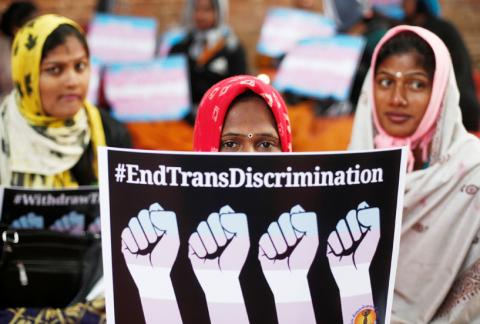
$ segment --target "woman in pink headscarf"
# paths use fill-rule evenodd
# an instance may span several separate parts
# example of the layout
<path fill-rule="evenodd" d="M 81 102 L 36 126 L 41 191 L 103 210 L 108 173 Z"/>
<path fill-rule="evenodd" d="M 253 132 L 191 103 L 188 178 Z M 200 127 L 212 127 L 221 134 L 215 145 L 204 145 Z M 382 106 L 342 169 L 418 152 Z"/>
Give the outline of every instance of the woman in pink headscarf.
<path fill-rule="evenodd" d="M 194 151 L 257 152 L 292 152 L 292 144 L 291 128 L 286 105 L 281 96 L 274 88 L 255 77 L 246 75 L 241 75 L 225 79 L 211 87 L 203 97 L 200 103 L 194 129 Z"/>
<path fill-rule="evenodd" d="M 350 146 L 354 150 L 407 146 L 409 150 L 408 169 L 405 191 L 403 221 L 393 307 L 392 323 L 425 323 L 429 322 L 470 323 L 480 319 L 480 245 L 478 239 L 480 224 L 480 141 L 468 133 L 462 124 L 458 90 L 448 50 L 442 41 L 432 33 L 420 27 L 399 26 L 390 30 L 382 39 L 375 49 L 369 73 L 366 78 L 357 109 Z"/>

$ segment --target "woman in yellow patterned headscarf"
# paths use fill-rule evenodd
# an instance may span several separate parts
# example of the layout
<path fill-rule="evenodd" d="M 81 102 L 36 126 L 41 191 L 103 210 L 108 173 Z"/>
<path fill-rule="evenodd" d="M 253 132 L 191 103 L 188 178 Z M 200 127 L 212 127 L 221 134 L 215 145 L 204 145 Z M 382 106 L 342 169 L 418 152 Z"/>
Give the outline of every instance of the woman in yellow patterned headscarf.
<path fill-rule="evenodd" d="M 12 45 L 12 76 L 15 88 L 0 106 L 0 185 L 12 185 L 36 188 L 58 188 L 92 184 L 98 181 L 96 150 L 98 146 L 104 145 L 124 147 L 130 146 L 130 139 L 126 130 L 122 125 L 111 118 L 105 111 L 99 110 L 85 100 L 90 75 L 89 62 L 89 50 L 82 29 L 72 20 L 56 15 L 44 15 L 29 22 L 18 31 Z M 51 308 L 18 308 L 0 309 L 0 323 L 22 323 L 76 323 L 84 320 L 99 323 L 105 323 L 104 298 L 99 298 L 87 303 L 80 303 L 63 309 Z"/>
<path fill-rule="evenodd" d="M 97 168 L 96 147 L 106 144 L 105 128 L 111 128 L 112 124 L 105 127 L 105 120 L 110 123 L 112 119 L 106 118 L 96 108 L 85 100 L 90 73 L 88 47 L 82 29 L 72 20 L 56 15 L 45 15 L 32 20 L 20 29 L 15 38 L 12 48 L 12 73 L 15 89 L 5 100 L 0 108 L 0 134 L 2 154 L 0 156 L 0 184 L 39 188 L 75 187 L 79 185 L 87 185 L 97 182 Z"/>

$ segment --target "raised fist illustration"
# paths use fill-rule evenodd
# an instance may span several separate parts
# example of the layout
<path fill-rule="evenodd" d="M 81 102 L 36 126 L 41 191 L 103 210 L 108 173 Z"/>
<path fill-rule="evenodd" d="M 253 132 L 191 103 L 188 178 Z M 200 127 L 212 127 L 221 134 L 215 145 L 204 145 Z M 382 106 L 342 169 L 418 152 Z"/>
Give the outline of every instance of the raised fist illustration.
<path fill-rule="evenodd" d="M 353 312 L 366 305 L 373 309 L 373 303 L 369 271 L 370 265 L 376 250 L 380 237 L 380 212 L 378 208 L 370 208 L 366 202 L 361 202 L 356 210 L 351 210 L 347 213 L 346 217 L 338 222 L 335 230 L 331 232 L 328 238 L 327 252 L 330 268 L 334 277 L 340 293 L 344 322 L 349 320 L 353 316 Z"/>
<path fill-rule="evenodd" d="M 166 211 L 157 203 L 153 203 L 148 210 L 144 209 L 139 212 L 137 216 L 130 219 L 128 226 L 122 232 L 122 250 L 127 264 L 148 265 L 152 267 L 162 267 L 171 268 L 177 256 L 179 245 L 179 237 L 176 216 L 174 212 L 170 211 Z"/>
<path fill-rule="evenodd" d="M 44 220 L 43 216 L 35 214 L 36 213 L 30 212 L 25 215 L 23 215 L 17 219 L 16 219 L 11 223 L 11 227 L 15 229 L 44 229 Z"/>
<path fill-rule="evenodd" d="M 270 224 L 266 233 L 261 236 L 259 243 L 259 252 L 258 256 L 266 279 L 274 295 L 279 322 L 284 323 L 294 322 L 301 323 L 314 323 L 315 321 L 308 282 L 307 275 L 315 256 L 318 246 L 318 233 L 316 212 L 307 212 L 299 205 L 295 205 L 289 213 L 284 213 L 275 221 Z M 293 312 L 293 307 L 287 304 L 296 305 L 297 311 Z"/>
<path fill-rule="evenodd" d="M 328 237 L 327 255 L 331 269 L 340 288 L 343 278 L 340 274 L 337 281 L 336 270 L 338 267 L 342 267 L 342 274 L 349 268 L 347 277 L 353 276 L 369 267 L 377 247 L 380 236 L 380 213 L 378 208 L 370 208 L 366 202 L 362 202 L 356 210 L 351 210 L 347 213 L 346 217 L 338 222 L 335 230 Z"/>
<path fill-rule="evenodd" d="M 221 208 L 218 213 L 211 213 L 206 221 L 201 221 L 196 230 L 189 238 L 189 257 L 195 274 L 205 294 L 209 310 L 210 319 L 212 323 L 220 323 L 236 318 L 235 322 L 248 323 L 248 317 L 245 310 L 243 296 L 238 278 L 245 262 L 250 246 L 247 216 L 242 213 L 237 213 L 227 205 Z"/>
<path fill-rule="evenodd" d="M 129 271 L 139 291 L 146 321 L 148 323 L 166 322 L 171 323 L 182 323 L 175 295 L 170 276 L 171 269 L 176 259 L 180 243 L 176 216 L 175 212 L 163 210 L 159 203 L 153 203 L 148 210 L 142 209 L 136 217 L 131 218 L 127 226 L 121 233 L 122 245 L 122 251 Z"/>
<path fill-rule="evenodd" d="M 71 212 L 63 216 L 55 221 L 50 227 L 51 230 L 62 232 L 66 232 L 74 234 L 79 234 L 84 232 L 85 226 L 85 215 L 78 213 L 75 211 L 71 211 Z"/>
<path fill-rule="evenodd" d="M 178 307 L 170 276 L 173 264 L 177 256 L 180 243 L 177 224 L 177 218 L 174 212 L 165 210 L 157 203 L 153 203 L 148 210 L 142 209 L 137 216 L 130 219 L 127 226 L 122 232 L 122 250 L 125 261 L 140 294 L 143 310 L 147 323 L 157 323 L 162 320 L 173 323 L 181 323 L 180 313 Z M 158 317 L 159 313 L 163 313 L 162 318 Z"/>
<path fill-rule="evenodd" d="M 91 222 L 89 226 L 87 231 L 94 234 L 100 234 L 101 232 L 101 221 L 100 216 L 97 216 L 92 223 Z"/>

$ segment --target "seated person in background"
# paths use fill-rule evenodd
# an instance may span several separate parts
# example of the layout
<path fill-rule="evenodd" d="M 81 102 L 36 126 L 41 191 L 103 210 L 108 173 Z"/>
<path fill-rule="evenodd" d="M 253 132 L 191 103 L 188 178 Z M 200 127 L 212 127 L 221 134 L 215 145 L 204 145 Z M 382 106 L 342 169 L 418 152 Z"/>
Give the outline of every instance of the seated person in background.
<path fill-rule="evenodd" d="M 353 36 L 359 36 L 365 39 L 365 47 L 358 63 L 356 70 L 352 71 L 353 77 L 348 100 L 339 102 L 331 97 L 319 100 L 315 100 L 315 110 L 318 115 L 335 116 L 348 114 L 354 111 L 357 104 L 362 84 L 370 65 L 371 56 L 376 45 L 380 39 L 388 30 L 389 24 L 387 20 L 380 16 L 370 8 L 366 8 L 363 4 L 356 0 L 323 0 L 323 11 L 324 15 L 334 21 L 336 30 L 339 34 L 345 34 Z M 289 104 L 295 104 L 305 98 L 290 93 L 286 93 L 285 98 Z"/>
<path fill-rule="evenodd" d="M 470 55 L 460 34 L 453 24 L 439 17 L 440 8 L 438 0 L 403 0 L 403 6 L 405 14 L 405 23 L 422 27 L 429 30 L 438 36 L 445 44 L 450 52 L 454 68 L 456 79 L 460 93 L 460 106 L 463 118 L 463 123 L 468 130 L 477 132 L 480 128 L 480 106 L 476 94 L 475 86 L 472 73 L 473 72 Z"/>
<path fill-rule="evenodd" d="M 373 55 L 370 71 L 366 78 L 356 113 L 350 148 L 354 150 L 407 146 L 409 151 L 405 192 L 402 231 L 392 312 L 392 323 L 425 323 L 429 322 L 456 323 L 472 323 L 480 320 L 480 285 L 477 278 L 480 265 L 480 248 L 478 241 L 480 226 L 480 141 L 472 135 L 468 134 L 461 121 L 461 112 L 459 106 L 459 93 L 448 49 L 436 35 L 420 27 L 398 26 L 387 33 L 377 46 Z"/>
<path fill-rule="evenodd" d="M 5 99 L 0 106 L 0 134 L 2 154 L 0 154 L 0 184 L 37 188 L 52 188 L 73 187 L 97 183 L 97 147 L 103 145 L 122 147 L 130 147 L 130 138 L 125 128 L 106 113 L 98 109 L 85 100 L 90 76 L 88 47 L 84 34 L 76 23 L 66 18 L 54 15 L 46 15 L 33 20 L 18 31 L 13 44 L 12 61 L 12 72 L 15 88 Z"/>
<path fill-rule="evenodd" d="M 13 89 L 13 83 L 11 77 L 11 44 L 16 32 L 24 23 L 32 18 L 37 13 L 37 9 L 33 2 L 25 1 L 19 1 L 17 2 L 13 2 L 3 13 L 0 19 L 0 72 L 0 100 Z"/>
<path fill-rule="evenodd" d="M 356 0 L 323 0 L 323 7 L 326 16 L 332 18 L 335 22 L 338 32 L 354 36 L 361 36 L 365 38 L 366 44 L 355 74 L 352 85 L 350 95 L 349 102 L 352 106 L 351 109 L 354 110 L 357 104 L 363 82 L 370 66 L 371 59 L 375 46 L 388 29 L 389 25 L 388 21 L 379 16 L 373 9 L 367 8 L 360 2 Z"/>
<path fill-rule="evenodd" d="M 204 93 L 214 84 L 227 77 L 240 74 L 245 74 L 247 70 L 246 58 L 244 50 L 239 40 L 230 28 L 226 25 L 226 21 L 228 13 L 227 2 L 224 0 L 187 0 L 185 19 L 188 32 L 184 40 L 180 43 L 173 46 L 169 54 L 175 54 L 182 53 L 188 56 L 190 79 L 191 98 L 193 106 L 192 111 L 187 118 L 189 121 L 194 122 L 196 107 L 200 101 Z"/>
<path fill-rule="evenodd" d="M 194 131 L 194 151 L 251 152 L 292 152 L 292 138 L 287 108 L 280 94 L 271 86 L 252 76 L 242 75 L 228 78 L 212 86 L 204 96 L 199 106 Z M 221 91 L 227 89 L 225 93 Z"/>

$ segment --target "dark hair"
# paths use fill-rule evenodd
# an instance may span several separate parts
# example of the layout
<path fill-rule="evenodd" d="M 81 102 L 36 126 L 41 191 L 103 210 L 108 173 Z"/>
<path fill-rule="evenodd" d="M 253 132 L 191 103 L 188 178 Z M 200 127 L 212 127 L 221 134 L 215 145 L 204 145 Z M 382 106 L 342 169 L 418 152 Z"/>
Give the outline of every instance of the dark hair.
<path fill-rule="evenodd" d="M 220 7 L 219 0 L 210 0 L 210 3 L 212 6 L 216 16 L 215 26 L 218 26 L 220 19 L 221 12 L 220 11 Z M 193 3 L 192 14 L 191 12 L 193 18 L 193 12 L 195 9 L 197 5 L 197 1 L 194 1 Z"/>
<path fill-rule="evenodd" d="M 70 25 L 66 24 L 60 24 L 46 39 L 42 51 L 41 59 L 43 60 L 48 54 L 52 50 L 58 46 L 64 44 L 67 38 L 71 36 L 76 37 L 80 42 L 83 46 L 88 56 L 89 56 L 89 50 L 87 42 L 85 36 L 78 30 L 74 27 Z"/>
<path fill-rule="evenodd" d="M 32 3 L 28 1 L 19 1 L 11 4 L 3 13 L 1 17 L 0 29 L 4 34 L 10 38 L 14 38 L 14 28 L 19 28 L 23 26 L 37 11 L 37 7 Z"/>
<path fill-rule="evenodd" d="M 230 104 L 229 108 L 230 108 L 234 105 L 240 102 L 242 102 L 252 98 L 258 98 L 262 100 L 262 101 L 266 101 L 265 100 L 263 97 L 251 90 L 247 90 L 234 98 Z"/>
<path fill-rule="evenodd" d="M 429 16 L 433 15 L 432 14 L 430 10 L 428 8 L 425 2 L 420 0 L 417 0 L 416 9 L 416 13 L 419 14 L 425 14 Z"/>
<path fill-rule="evenodd" d="M 435 61 L 435 56 L 433 50 L 427 42 L 415 33 L 410 31 L 404 31 L 396 35 L 390 39 L 383 45 L 378 54 L 375 69 L 375 73 L 382 62 L 391 56 L 394 55 L 404 54 L 413 52 L 417 54 L 417 64 L 424 68 L 430 78 L 433 78 L 436 64 Z"/>

